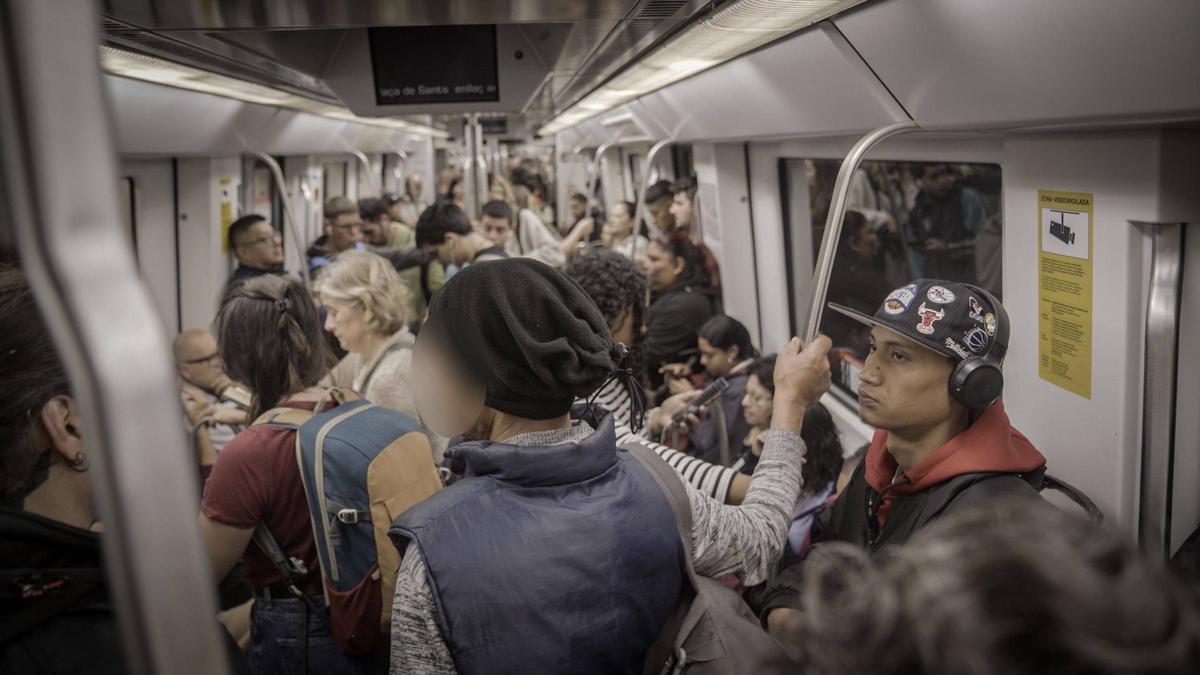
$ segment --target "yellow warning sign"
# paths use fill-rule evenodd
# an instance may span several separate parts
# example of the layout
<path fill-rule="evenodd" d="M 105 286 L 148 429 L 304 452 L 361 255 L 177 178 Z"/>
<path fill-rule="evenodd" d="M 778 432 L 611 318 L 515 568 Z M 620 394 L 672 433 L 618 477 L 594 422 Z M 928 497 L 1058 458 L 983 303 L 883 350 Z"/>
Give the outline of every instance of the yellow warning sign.
<path fill-rule="evenodd" d="M 220 194 L 219 209 L 219 216 L 222 252 L 226 253 L 230 252 L 228 233 L 234 218 L 234 192 L 232 178 L 224 176 L 219 179 Z"/>
<path fill-rule="evenodd" d="M 1038 190 L 1039 233 L 1039 374 L 1041 378 L 1086 398 L 1091 398 L 1092 344 L 1092 272 L 1093 194 Z"/>

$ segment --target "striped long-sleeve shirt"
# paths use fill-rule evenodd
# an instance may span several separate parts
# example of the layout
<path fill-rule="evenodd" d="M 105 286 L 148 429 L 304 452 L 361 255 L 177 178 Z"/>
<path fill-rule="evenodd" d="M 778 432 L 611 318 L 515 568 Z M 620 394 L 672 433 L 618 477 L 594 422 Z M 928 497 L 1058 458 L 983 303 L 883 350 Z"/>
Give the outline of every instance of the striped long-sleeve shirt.
<path fill-rule="evenodd" d="M 701 492 L 690 482 L 684 481 L 693 515 L 690 542 L 697 574 L 713 577 L 735 574 L 748 586 L 765 581 L 782 553 L 801 485 L 801 468 L 805 447 L 799 435 L 786 430 L 772 430 L 764 437 L 764 451 L 741 506 L 726 505 Z M 429 582 L 426 562 L 415 542 L 405 552 L 398 575 L 391 624 L 391 674 L 396 675 L 414 673 L 448 675 L 457 673 L 448 646 L 438 626 L 437 607 Z M 578 441 L 593 430 L 580 422 L 569 429 L 517 436 L 506 440 L 507 444 L 536 446 Z M 640 438 L 628 431 L 627 438 Z"/>
<path fill-rule="evenodd" d="M 630 398 L 629 393 L 620 382 L 613 380 L 597 392 L 594 399 L 595 403 L 613 414 L 619 445 L 631 440 L 639 440 L 657 454 L 683 478 L 703 494 L 719 502 L 725 502 L 731 483 L 737 472 L 732 469 L 708 462 L 636 435 L 632 428 Z"/>

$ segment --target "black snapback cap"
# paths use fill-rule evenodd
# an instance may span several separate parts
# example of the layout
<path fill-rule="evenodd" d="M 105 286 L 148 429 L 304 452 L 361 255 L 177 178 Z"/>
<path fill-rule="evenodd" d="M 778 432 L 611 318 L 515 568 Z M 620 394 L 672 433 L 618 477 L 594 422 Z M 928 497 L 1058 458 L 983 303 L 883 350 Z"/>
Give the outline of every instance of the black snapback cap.
<path fill-rule="evenodd" d="M 971 357 L 988 355 L 997 362 L 1002 361 L 1007 350 L 1006 338 L 1000 335 L 999 324 L 1002 320 L 1003 309 L 996 306 L 992 299 L 978 288 L 967 284 L 931 279 L 919 279 L 890 293 L 872 316 L 835 303 L 828 303 L 829 308 L 865 324 L 882 326 L 898 333 L 925 347 L 959 362 Z"/>

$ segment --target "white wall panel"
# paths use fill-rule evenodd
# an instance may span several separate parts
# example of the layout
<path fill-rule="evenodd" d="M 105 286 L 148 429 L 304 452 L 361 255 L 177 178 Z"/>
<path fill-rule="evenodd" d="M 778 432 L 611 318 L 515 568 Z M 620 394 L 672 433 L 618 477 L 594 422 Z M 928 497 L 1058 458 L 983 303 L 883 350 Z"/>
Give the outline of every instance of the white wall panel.
<path fill-rule="evenodd" d="M 180 159 L 177 166 L 178 196 L 178 220 L 180 264 L 179 269 L 182 329 L 208 329 L 215 316 L 220 294 L 232 269 L 232 257 L 222 252 L 222 236 L 220 210 L 222 190 L 229 189 L 234 196 L 234 204 L 240 180 L 241 163 L 239 157 Z"/>
<path fill-rule="evenodd" d="M 1109 121 L 1140 117 L 1161 118 L 1200 114 L 1200 43 L 1195 36 L 1200 24 L 1200 3 L 1193 0 L 1002 0 L 877 0 L 835 20 L 839 27 L 918 122 L 927 128 L 989 128 Z"/>
<path fill-rule="evenodd" d="M 136 253 L 139 272 L 149 290 L 156 311 L 168 336 L 173 336 L 178 330 L 180 320 L 177 294 L 174 186 L 174 177 L 171 159 L 141 160 L 126 160 L 120 163 L 120 176 L 132 179 L 134 187 L 133 208 L 136 220 Z"/>

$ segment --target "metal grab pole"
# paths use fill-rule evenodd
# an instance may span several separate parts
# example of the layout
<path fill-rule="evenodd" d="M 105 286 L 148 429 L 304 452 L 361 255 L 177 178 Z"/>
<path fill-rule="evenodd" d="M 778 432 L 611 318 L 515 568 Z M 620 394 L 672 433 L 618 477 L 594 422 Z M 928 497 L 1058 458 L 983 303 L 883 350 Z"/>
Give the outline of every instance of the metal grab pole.
<path fill-rule="evenodd" d="M 311 280 L 308 268 L 308 262 L 304 258 L 304 241 L 299 231 L 298 226 L 292 207 L 284 176 L 281 167 L 275 159 L 266 153 L 256 151 L 250 154 L 266 164 L 271 172 L 281 194 L 285 215 L 285 223 L 289 229 L 289 233 L 296 242 L 298 249 L 301 253 L 301 277 L 306 288 L 311 291 Z"/>
<path fill-rule="evenodd" d="M 818 258 L 814 271 L 809 318 L 804 333 L 805 344 L 810 341 L 818 334 L 837 242 L 840 236 L 850 184 L 866 153 L 880 142 L 893 136 L 920 129 L 915 121 L 903 121 L 873 131 L 864 136 L 854 145 L 841 164 L 836 181 Z"/>
<path fill-rule="evenodd" d="M 668 138 L 660 141 L 652 146 L 647 155 L 642 174 L 642 183 L 635 209 L 634 220 L 634 233 L 631 251 L 631 257 L 636 263 L 637 257 L 637 247 L 640 224 L 645 216 L 646 209 L 645 196 L 650 184 L 651 169 L 658 154 L 665 148 L 674 143 L 673 139 Z M 653 233 L 652 229 L 648 227 L 648 232 Z"/>
<path fill-rule="evenodd" d="M 590 217 L 592 203 L 594 199 L 599 177 L 600 164 L 604 153 L 617 143 L 614 141 L 601 144 L 597 149 L 592 159 L 589 178 L 586 195 L 587 199 L 585 207 L 585 217 Z"/>
<path fill-rule="evenodd" d="M 359 150 L 353 150 L 349 152 L 358 159 L 368 179 L 369 184 L 372 189 L 374 196 L 378 197 L 382 195 L 382 189 L 379 183 L 373 174 L 371 164 L 366 154 Z"/>
<path fill-rule="evenodd" d="M 0 193 L 0 241 L 15 246 L 46 328 L 68 374 L 90 469 L 78 479 L 90 482 L 105 530 L 99 537 L 110 601 L 119 624 L 123 659 L 116 669 L 136 674 L 221 675 L 229 670 L 220 636 L 213 573 L 196 524 L 199 492 L 180 425 L 180 401 L 167 339 L 145 283 L 140 279 L 117 204 L 117 156 L 98 62 L 99 2 L 0 1 Z M 52 648 L 68 652 L 81 646 L 64 639 Z M 26 359 L 26 354 L 9 354 L 5 358 Z"/>
<path fill-rule="evenodd" d="M 1184 225 L 1180 223 L 1155 223 L 1131 222 L 1151 235 L 1153 247 L 1145 324 L 1144 351 L 1142 448 L 1138 522 L 1139 547 L 1150 557 L 1165 562 L 1171 555 L 1171 529 L 1173 494 L 1173 475 L 1176 417 L 1176 386 L 1183 274 Z"/>

